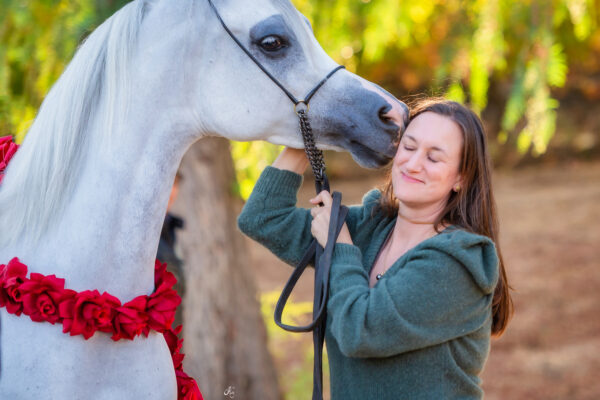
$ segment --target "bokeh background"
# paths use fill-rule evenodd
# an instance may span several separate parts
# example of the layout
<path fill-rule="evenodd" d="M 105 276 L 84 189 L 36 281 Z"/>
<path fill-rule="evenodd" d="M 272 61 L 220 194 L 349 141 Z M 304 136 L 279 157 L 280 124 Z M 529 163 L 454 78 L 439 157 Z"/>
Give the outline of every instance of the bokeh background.
<path fill-rule="evenodd" d="M 600 399 L 600 318 L 597 311 L 600 304 L 600 18 L 600 0 L 425 0 L 421 1 L 377 0 L 295 0 L 291 1 L 311 20 L 316 37 L 328 53 L 351 71 L 377 83 L 408 103 L 424 96 L 442 96 L 465 103 L 480 114 L 485 124 L 495 167 L 494 182 L 501 220 L 501 241 L 515 302 L 515 316 L 505 335 L 494 342 L 483 380 L 487 399 Z M 87 34 L 128 1 L 118 0 L 0 0 L 0 135 L 12 134 L 21 143 L 44 97 Z M 291 335 L 278 330 L 272 322 L 272 311 L 278 295 L 291 270 L 250 240 L 242 239 L 250 282 L 246 282 L 263 316 L 270 362 L 275 363 L 277 398 L 308 399 L 311 393 L 312 359 L 310 335 Z M 275 158 L 280 148 L 264 143 L 229 143 L 224 148 L 234 161 L 235 171 L 224 183 L 234 199 L 231 214 L 238 212 L 261 170 Z M 345 154 L 327 153 L 328 170 L 336 189 L 343 191 L 346 203 L 358 203 L 363 193 L 380 183 L 384 172 L 361 170 Z M 199 367 L 196 374 L 206 398 L 222 398 L 223 389 L 237 384 L 236 398 L 258 398 L 236 377 L 226 375 L 217 384 Z M 304 279 L 287 317 L 300 320 L 310 312 L 310 280 Z M 307 181 L 300 195 L 300 202 L 307 207 L 312 185 Z M 175 211 L 186 218 L 186 203 L 176 204 Z M 194 179 L 193 171 L 183 174 L 189 185 Z M 188 352 L 188 363 L 202 356 Z M 196 289 L 188 285 L 187 293 Z"/>

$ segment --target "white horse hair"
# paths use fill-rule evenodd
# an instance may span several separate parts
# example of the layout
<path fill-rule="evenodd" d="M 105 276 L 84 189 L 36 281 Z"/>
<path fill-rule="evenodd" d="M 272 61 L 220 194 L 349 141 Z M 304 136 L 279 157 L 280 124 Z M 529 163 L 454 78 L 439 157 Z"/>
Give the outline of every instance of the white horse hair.
<path fill-rule="evenodd" d="M 124 301 L 154 291 L 154 260 L 171 187 L 181 159 L 189 146 L 203 136 L 216 135 L 236 140 L 265 140 L 298 148 L 303 146 L 292 105 L 279 88 L 265 76 L 226 34 L 205 0 L 134 0 L 105 22 L 84 41 L 66 70 L 48 94 L 23 143 L 7 169 L 0 191 L 0 264 L 17 256 L 33 272 L 65 278 L 67 287 L 79 291 L 91 289 L 109 292 Z M 163 336 L 156 333 L 130 341 L 113 342 L 107 334 L 97 333 L 87 341 L 81 337 L 64 335 L 58 325 L 32 322 L 28 317 L 9 315 L 4 308 L 0 309 L 0 399 L 172 399 L 176 398 L 173 364 Z M 394 154 L 394 140 L 406 116 L 405 106 L 385 91 L 347 71 L 339 71 L 320 89 L 311 102 L 310 117 L 319 147 L 349 151 L 357 162 L 368 167 L 384 166 Z M 230 28 L 271 73 L 300 99 L 337 64 L 319 47 L 306 20 L 285 0 L 219 0 L 214 2 Z M 286 45 L 274 50 L 264 47 L 265 38 L 275 36 Z"/>
<path fill-rule="evenodd" d="M 86 132 L 96 109 L 104 112 L 94 115 L 103 127 L 113 127 L 118 110 L 126 110 L 131 96 L 129 62 L 137 41 L 137 37 L 144 13 L 149 5 L 143 1 L 128 3 L 97 29 L 83 42 L 77 54 L 48 94 L 27 134 L 27 144 L 20 149 L 9 165 L 10 172 L 0 191 L 0 203 L 4 210 L 0 215 L 0 226 L 12 227 L 10 235 L 0 235 L 0 248 L 10 245 L 27 230 L 26 240 L 37 241 L 54 216 L 59 216 L 65 205 L 64 199 L 72 192 L 73 186 L 80 172 L 79 164 L 84 161 L 88 150 Z M 104 135 L 110 140 L 118 140 L 110 135 L 113 129 L 106 129 Z M 100 108 L 101 98 L 107 103 Z"/>

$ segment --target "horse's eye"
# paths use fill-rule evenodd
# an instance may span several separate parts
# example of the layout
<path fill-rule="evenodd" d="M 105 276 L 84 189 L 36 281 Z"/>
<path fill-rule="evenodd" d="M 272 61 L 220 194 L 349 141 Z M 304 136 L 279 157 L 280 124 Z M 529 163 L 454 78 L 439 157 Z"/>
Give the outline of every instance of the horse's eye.
<path fill-rule="evenodd" d="M 270 52 L 274 52 L 278 51 L 287 46 L 286 42 L 281 37 L 274 35 L 269 35 L 260 40 L 260 47 L 264 50 Z"/>

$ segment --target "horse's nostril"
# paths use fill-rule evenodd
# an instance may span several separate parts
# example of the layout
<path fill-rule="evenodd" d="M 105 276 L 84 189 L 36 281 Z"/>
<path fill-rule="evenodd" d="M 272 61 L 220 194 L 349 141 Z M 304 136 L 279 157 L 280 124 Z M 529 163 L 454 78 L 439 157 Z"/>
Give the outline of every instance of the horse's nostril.
<path fill-rule="evenodd" d="M 379 117 L 383 122 L 387 122 L 391 120 L 392 119 L 388 116 L 387 115 L 392 108 L 389 104 L 380 108 L 378 113 Z"/>

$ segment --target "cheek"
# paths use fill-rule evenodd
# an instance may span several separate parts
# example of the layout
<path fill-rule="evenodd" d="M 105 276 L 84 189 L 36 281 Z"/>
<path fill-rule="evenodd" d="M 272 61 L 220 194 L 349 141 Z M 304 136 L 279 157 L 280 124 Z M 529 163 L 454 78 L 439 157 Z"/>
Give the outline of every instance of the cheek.
<path fill-rule="evenodd" d="M 408 156 L 404 153 L 399 153 L 401 152 L 397 153 L 393 161 L 392 168 L 392 176 L 400 177 L 400 172 L 402 169 L 404 165 L 408 160 Z"/>
<path fill-rule="evenodd" d="M 452 188 L 457 176 L 454 172 L 445 167 L 442 168 L 435 168 L 430 170 L 430 174 L 444 189 L 448 188 Z"/>
<path fill-rule="evenodd" d="M 400 148 L 397 152 L 394 158 L 393 165 L 395 167 L 399 167 L 403 165 L 409 158 L 409 153 Z"/>
<path fill-rule="evenodd" d="M 393 188 L 394 193 L 397 197 L 398 195 L 397 190 L 398 190 L 403 186 L 403 182 L 401 178 L 401 172 L 400 168 L 398 166 L 394 165 L 392 168 L 391 175 L 391 180 Z"/>

